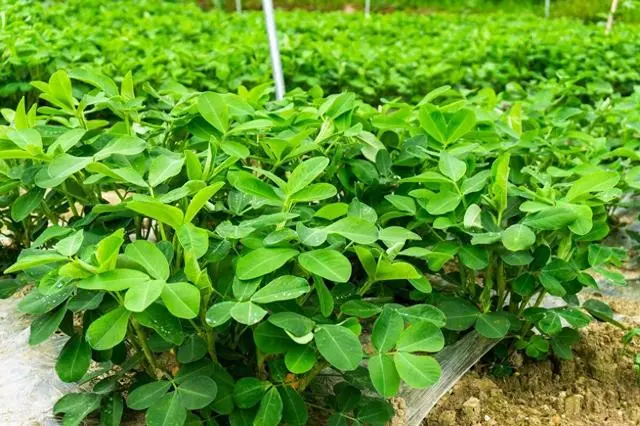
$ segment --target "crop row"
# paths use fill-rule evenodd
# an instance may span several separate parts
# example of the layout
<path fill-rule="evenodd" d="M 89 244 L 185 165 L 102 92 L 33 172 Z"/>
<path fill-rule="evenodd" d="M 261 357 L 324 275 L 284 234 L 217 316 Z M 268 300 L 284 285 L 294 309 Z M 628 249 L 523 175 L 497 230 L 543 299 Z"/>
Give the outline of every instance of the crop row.
<path fill-rule="evenodd" d="M 433 355 L 471 329 L 533 357 L 570 359 L 580 329 L 594 319 L 615 322 L 609 306 L 597 300 L 581 300 L 576 296 L 584 287 L 598 288 L 593 272 L 621 285 L 625 279 L 612 268 L 624 261 L 625 252 L 601 243 L 616 225 L 609 214 L 623 196 L 640 190 L 638 147 L 638 94 L 577 108 L 561 89 L 520 93 L 521 101 L 509 104 L 489 88 L 468 96 L 445 86 L 428 93 L 416 104 L 394 102 L 374 109 L 350 92 L 324 97 L 317 91 L 292 90 L 283 101 L 271 101 L 268 86 L 224 94 L 148 87 L 146 97 L 138 96 L 130 73 L 118 85 L 105 75 L 83 73 L 72 79 L 62 70 L 33 86 L 41 92 L 38 104 L 2 110 L 7 124 L 0 127 L 0 182 L 3 228 L 21 254 L 5 272 L 13 277 L 0 282 L 3 297 L 35 281 L 36 285 L 18 306 L 34 316 L 29 343 L 37 345 L 59 329 L 70 336 L 57 361 L 56 372 L 63 381 L 91 383 L 91 390 L 63 396 L 53 409 L 71 426 L 98 410 L 103 424 L 119 424 L 125 408 L 144 411 L 148 425 L 215 422 L 264 426 L 307 424 L 310 415 L 330 417 L 328 423 L 384 425 L 394 413 L 384 399 L 398 394 L 402 382 L 413 388 L 428 387 L 440 379 L 440 367 Z M 328 373 L 342 378 L 325 399 L 317 378 Z M 540 304 L 546 295 L 564 300 L 563 307 L 545 308 Z M 92 359 L 101 368 L 88 373 Z"/>
<path fill-rule="evenodd" d="M 397 13 L 366 20 L 359 14 L 291 12 L 280 11 L 277 16 L 285 78 L 289 88 L 300 87 L 306 89 L 319 85 L 327 94 L 349 90 L 372 102 L 398 96 L 416 103 L 421 95 L 446 83 L 462 90 L 489 87 L 501 91 L 513 83 L 526 87 L 547 84 L 576 87 L 573 93 L 581 92 L 583 100 L 591 103 L 615 92 L 628 95 L 640 81 L 640 41 L 633 27 L 620 25 L 612 36 L 606 38 L 601 27 L 563 19 L 545 21 L 531 16 L 497 15 L 485 16 L 421 15 Z M 115 78 L 134 71 L 136 88 L 146 81 L 157 87 L 179 83 L 197 90 L 235 91 L 242 85 L 251 88 L 270 81 L 271 73 L 262 15 L 257 11 L 239 15 L 203 11 L 194 5 L 145 0 L 139 1 L 118 0 L 107 5 L 99 1 L 37 2 L 22 0 L 5 5 L 3 30 L 0 34 L 3 64 L 0 74 L 0 96 L 15 104 L 26 91 L 36 96 L 28 82 L 46 79 L 57 69 L 76 70 L 88 67 Z"/>

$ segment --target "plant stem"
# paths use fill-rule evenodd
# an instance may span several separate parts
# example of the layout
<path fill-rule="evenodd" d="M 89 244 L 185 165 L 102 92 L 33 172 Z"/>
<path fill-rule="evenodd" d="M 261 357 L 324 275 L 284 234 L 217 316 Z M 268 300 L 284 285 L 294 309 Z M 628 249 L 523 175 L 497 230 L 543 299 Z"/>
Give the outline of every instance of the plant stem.
<path fill-rule="evenodd" d="M 300 393 L 306 389 L 306 388 L 321 371 L 325 369 L 329 364 L 325 361 L 320 361 L 313 367 L 311 371 L 300 380 L 298 389 Z"/>
<path fill-rule="evenodd" d="M 216 362 L 218 361 L 216 350 L 215 348 L 216 334 L 212 329 L 207 329 L 206 332 L 208 348 L 208 352 L 213 361 Z"/>
<path fill-rule="evenodd" d="M 155 359 L 147 343 L 145 335 L 137 321 L 134 318 L 131 322 L 136 333 L 137 339 L 141 347 L 149 365 L 153 372 L 153 377 L 157 376 L 156 370 L 157 368 Z"/>

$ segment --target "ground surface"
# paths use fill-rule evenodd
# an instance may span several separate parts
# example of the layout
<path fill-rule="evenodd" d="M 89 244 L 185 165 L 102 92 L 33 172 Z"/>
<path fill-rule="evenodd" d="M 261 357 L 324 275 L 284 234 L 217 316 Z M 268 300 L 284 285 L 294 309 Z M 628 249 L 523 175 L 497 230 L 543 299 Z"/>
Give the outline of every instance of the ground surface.
<path fill-rule="evenodd" d="M 449 394 L 444 396 L 431 412 L 424 424 L 430 426 L 478 426 L 482 425 L 535 426 L 557 425 L 586 426 L 607 426 L 640 425 L 640 386 L 637 373 L 633 370 L 632 353 L 640 351 L 640 341 L 635 340 L 625 352 L 621 339 L 624 332 L 609 324 L 596 323 L 583 330 L 583 340 L 575 348 L 573 361 L 551 362 L 534 362 L 524 361 L 513 376 L 503 379 L 492 377 L 485 367 L 477 367 L 458 382 Z M 608 299 L 613 309 L 625 317 L 627 323 L 638 327 L 640 311 L 640 303 Z"/>

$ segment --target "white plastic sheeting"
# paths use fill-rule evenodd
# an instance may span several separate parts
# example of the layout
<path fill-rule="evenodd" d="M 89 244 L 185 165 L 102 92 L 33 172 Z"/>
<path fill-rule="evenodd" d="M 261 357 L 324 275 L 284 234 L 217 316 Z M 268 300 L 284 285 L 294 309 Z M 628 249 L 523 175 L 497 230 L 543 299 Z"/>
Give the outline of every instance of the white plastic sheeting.
<path fill-rule="evenodd" d="M 55 403 L 62 395 L 77 389 L 75 385 L 63 383 L 57 376 L 55 369 L 56 357 L 68 338 L 56 335 L 39 345 L 33 347 L 28 345 L 30 318 L 15 309 L 19 299 L 14 297 L 6 300 L 0 300 L 0 373 L 3 377 L 0 381 L 0 426 L 29 426 L 33 425 L 48 426 L 59 425 L 51 412 Z"/>

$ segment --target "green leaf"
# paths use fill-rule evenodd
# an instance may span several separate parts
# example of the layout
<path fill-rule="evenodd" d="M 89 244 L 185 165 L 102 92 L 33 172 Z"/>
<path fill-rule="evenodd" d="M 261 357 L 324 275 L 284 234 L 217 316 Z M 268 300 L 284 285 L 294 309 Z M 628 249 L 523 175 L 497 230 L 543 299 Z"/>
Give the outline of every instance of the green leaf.
<path fill-rule="evenodd" d="M 414 324 L 409 327 L 402 332 L 397 342 L 396 347 L 397 351 L 410 352 L 438 352 L 444 348 L 444 337 L 440 329 L 433 324 L 425 321 Z"/>
<path fill-rule="evenodd" d="M 294 299 L 310 291 L 310 287 L 307 281 L 303 278 L 290 275 L 285 275 L 277 278 L 268 283 L 266 286 L 260 289 L 251 297 L 251 301 L 257 303 L 271 303 L 277 301 Z"/>
<path fill-rule="evenodd" d="M 487 251 L 477 246 L 468 246 L 464 245 L 466 246 L 461 247 L 458 254 L 462 264 L 469 268 L 473 270 L 481 270 L 487 267 L 489 263 L 489 259 Z"/>
<path fill-rule="evenodd" d="M 307 187 L 314 180 L 325 170 L 329 163 L 329 159 L 325 157 L 315 157 L 306 160 L 299 164 L 293 171 L 289 177 L 284 189 L 287 195 L 291 195 L 296 193 Z"/>
<path fill-rule="evenodd" d="M 228 182 L 234 187 L 245 194 L 253 196 L 270 205 L 280 206 L 284 203 L 281 197 L 277 195 L 275 188 L 267 183 L 262 181 L 248 172 L 242 171 L 234 171 L 228 173 L 227 178 Z"/>
<path fill-rule="evenodd" d="M 468 229 L 471 228 L 475 228 L 482 229 L 481 218 L 481 209 L 476 203 L 469 205 L 466 211 L 464 216 L 463 223 L 464 227 Z"/>
<path fill-rule="evenodd" d="M 134 312 L 141 312 L 158 299 L 162 293 L 165 286 L 165 280 L 150 280 L 138 284 L 129 288 L 125 295 L 124 301 L 124 305 L 127 310 Z"/>
<path fill-rule="evenodd" d="M 284 248 L 260 248 L 251 251 L 247 254 L 239 258 L 236 267 L 236 272 L 239 279 L 244 280 L 248 280 L 265 275 L 278 269 L 299 253 L 297 250 Z"/>
<path fill-rule="evenodd" d="M 167 280 L 170 273 L 168 261 L 162 252 L 157 246 L 150 242 L 145 240 L 137 240 L 125 247 L 125 254 L 130 260 L 143 267 L 148 274 L 159 280 Z"/>
<path fill-rule="evenodd" d="M 150 280 L 150 278 L 146 273 L 131 269 L 114 269 L 114 270 L 103 272 L 77 282 L 77 287 L 82 289 L 93 290 L 120 291 L 140 285 Z"/>
<path fill-rule="evenodd" d="M 396 310 L 387 308 L 383 310 L 382 314 L 375 321 L 372 332 L 372 342 L 375 348 L 381 353 L 391 350 L 395 345 L 404 329 L 404 321 L 400 315 Z"/>
<path fill-rule="evenodd" d="M 562 324 L 561 317 L 555 312 L 550 310 L 544 313 L 543 317 L 537 322 L 537 326 L 539 330 L 547 335 L 554 335 L 558 333 L 562 328 Z"/>
<path fill-rule="evenodd" d="M 378 354 L 369 358 L 368 367 L 369 373 L 373 386 L 380 394 L 386 398 L 391 398 L 397 394 L 400 386 L 400 377 L 397 371 L 393 358 L 384 354 Z"/>
<path fill-rule="evenodd" d="M 394 362 L 400 378 L 410 386 L 414 388 L 425 388 L 434 385 L 440 379 L 441 369 L 436 359 L 430 356 L 422 355 L 417 355 L 404 352 L 398 352 L 394 354 Z"/>
<path fill-rule="evenodd" d="M 533 231 L 527 226 L 519 224 L 515 224 L 507 228 L 502 234 L 502 241 L 504 246 L 509 250 L 513 252 L 527 249 L 535 243 L 536 237 Z"/>
<path fill-rule="evenodd" d="M 171 387 L 171 382 L 165 381 L 156 381 L 139 386 L 129 393 L 127 399 L 127 406 L 132 409 L 137 410 L 142 410 L 150 407 L 156 403 L 165 396 Z"/>
<path fill-rule="evenodd" d="M 183 166 L 185 161 L 183 156 L 171 155 L 164 152 L 152 159 L 149 168 L 149 175 L 148 177 L 149 185 L 154 188 L 171 178 L 179 174 Z"/>
<path fill-rule="evenodd" d="M 325 284 L 323 279 L 317 276 L 314 276 L 314 287 L 319 300 L 321 314 L 325 317 L 330 316 L 333 311 L 334 307 L 334 301 L 333 297 L 331 293 Z"/>
<path fill-rule="evenodd" d="M 176 207 L 167 205 L 154 200 L 136 200 L 127 202 L 125 205 L 128 209 L 166 224 L 175 229 L 179 228 L 183 222 L 184 218 L 182 211 Z"/>
<path fill-rule="evenodd" d="M 97 153 L 94 156 L 95 161 L 100 161 L 110 156 L 115 154 L 127 156 L 134 156 L 144 151 L 147 147 L 147 143 L 142 139 L 135 136 L 125 135 L 121 135 L 111 141 L 102 149 Z"/>
<path fill-rule="evenodd" d="M 364 301 L 360 299 L 356 299 L 354 300 L 350 300 L 341 305 L 340 309 L 342 313 L 347 315 L 360 317 L 361 318 L 368 318 L 380 313 L 382 309 L 379 306 L 369 302 Z"/>
<path fill-rule="evenodd" d="M 308 414 L 305 402 L 298 392 L 289 386 L 283 386 L 278 388 L 283 404 L 283 413 L 282 420 L 287 424 L 293 426 L 302 426 L 307 424 L 308 420 Z"/>
<path fill-rule="evenodd" d="M 113 392 L 102 399 L 100 414 L 100 421 L 103 426 L 120 426 L 124 409 L 124 405 L 122 397 L 119 393 Z"/>
<path fill-rule="evenodd" d="M 286 352 L 285 357 L 285 365 L 289 371 L 295 374 L 303 374 L 311 370 L 316 363 L 317 355 L 311 346 L 307 345 L 295 345 L 293 348 Z"/>
<path fill-rule="evenodd" d="M 441 215 L 453 211 L 457 208 L 460 203 L 462 199 L 458 193 L 445 189 L 436 194 L 429 199 L 427 203 L 426 209 L 430 214 L 435 215 Z"/>
<path fill-rule="evenodd" d="M 590 299 L 583 303 L 582 307 L 594 317 L 599 320 L 604 321 L 611 322 L 613 319 L 613 312 L 611 308 L 605 303 L 599 300 L 595 299 Z"/>
<path fill-rule="evenodd" d="M 394 410 L 388 402 L 380 399 L 370 399 L 357 408 L 357 420 L 362 424 L 374 426 L 384 426 L 391 420 L 394 415 Z M 345 426 L 348 423 L 344 423 Z"/>
<path fill-rule="evenodd" d="M 451 143 L 456 141 L 471 131 L 475 127 L 476 121 L 475 113 L 468 109 L 461 109 L 454 113 L 447 123 L 447 143 Z"/>
<path fill-rule="evenodd" d="M 10 130 L 6 133 L 6 137 L 14 143 L 15 145 L 21 149 L 31 153 L 37 153 L 42 152 L 42 138 L 39 132 L 35 129 L 29 129 Z"/>
<path fill-rule="evenodd" d="M 319 201 L 330 198 L 336 195 L 337 191 L 336 187 L 328 183 L 315 183 L 317 184 L 312 184 L 301 190 L 295 193 L 290 196 L 290 201 L 295 202 L 312 202 Z"/>
<path fill-rule="evenodd" d="M 528 273 L 523 274 L 518 276 L 513 282 L 512 286 L 515 293 L 523 297 L 531 296 L 535 292 L 537 285 L 535 278 L 532 274 Z"/>
<path fill-rule="evenodd" d="M 22 256 L 11 266 L 4 271 L 5 274 L 9 274 L 33 268 L 39 266 L 57 262 L 65 261 L 69 260 L 66 257 L 59 254 L 49 252 L 35 255 L 30 255 Z"/>
<path fill-rule="evenodd" d="M 492 339 L 501 339 L 506 335 L 510 327 L 510 321 L 504 316 L 500 315 L 497 313 L 491 313 L 487 314 L 478 315 L 475 325 L 475 330 L 483 336 Z"/>
<path fill-rule="evenodd" d="M 298 261 L 302 267 L 308 271 L 321 277 L 336 282 L 347 282 L 351 276 L 352 270 L 351 264 L 345 256 L 336 250 L 328 249 L 319 249 L 300 254 Z"/>
<path fill-rule="evenodd" d="M 271 384 L 268 382 L 259 380 L 253 377 L 245 377 L 240 379 L 235 383 L 233 391 L 233 398 L 239 408 L 251 408 L 261 401 L 267 390 L 271 388 Z"/>
<path fill-rule="evenodd" d="M 247 302 L 241 302 L 237 303 L 231 308 L 230 313 L 231 317 L 235 319 L 238 322 L 249 326 L 258 323 L 268 312 L 259 306 L 249 301 Z"/>
<path fill-rule="evenodd" d="M 236 302 L 226 301 L 228 302 L 221 302 L 214 305 L 209 308 L 206 314 L 206 320 L 207 324 L 211 327 L 216 327 L 221 325 L 227 322 L 231 317 L 231 309 L 235 306 Z"/>
<path fill-rule="evenodd" d="M 457 299 L 453 300 L 445 301 L 438 306 L 440 310 L 444 313 L 447 319 L 446 326 L 447 329 L 457 331 L 462 331 L 467 329 L 474 325 L 480 313 L 476 307 L 465 301 Z"/>
<path fill-rule="evenodd" d="M 31 314 L 43 314 L 52 310 L 67 300 L 74 290 L 73 286 L 65 286 L 59 291 L 49 294 L 43 294 L 38 288 L 34 288 L 28 295 L 18 302 L 17 309 L 21 312 Z"/>
<path fill-rule="evenodd" d="M 431 171 L 427 171 L 412 177 L 402 179 L 400 182 L 407 183 L 451 183 L 450 179 L 436 172 Z"/>
<path fill-rule="evenodd" d="M 269 322 L 283 329 L 297 337 L 302 337 L 308 335 L 312 330 L 315 325 L 314 321 L 298 313 L 285 311 L 274 313 L 269 317 Z"/>
<path fill-rule="evenodd" d="M 41 343 L 48 339 L 59 327 L 64 317 L 67 310 L 65 305 L 61 306 L 34 319 L 31 323 L 30 329 L 29 344 L 33 346 Z"/>
<path fill-rule="evenodd" d="M 91 348 L 84 340 L 82 334 L 74 334 L 65 344 L 58 357 L 55 368 L 59 378 L 64 382 L 69 383 L 79 381 L 85 374 L 90 366 L 91 358 Z"/>
<path fill-rule="evenodd" d="M 70 393 L 65 395 L 57 401 L 53 408 L 54 415 L 64 413 L 63 425 L 75 426 L 80 425 L 83 420 L 92 412 L 99 408 L 101 399 L 99 394 L 92 393 Z"/>
<path fill-rule="evenodd" d="M 577 213 L 573 210 L 561 207 L 548 207 L 533 214 L 526 217 L 522 223 L 522 224 L 536 229 L 545 230 L 559 230 L 569 225 L 577 219 Z"/>
<path fill-rule="evenodd" d="M 84 239 L 84 234 L 83 230 L 80 230 L 61 240 L 53 246 L 62 255 L 70 257 L 77 253 L 81 246 Z"/>
<path fill-rule="evenodd" d="M 470 177 L 465 179 L 462 184 L 460 188 L 461 192 L 465 195 L 472 193 L 481 191 L 485 187 L 488 180 L 491 175 L 491 170 L 483 170 Z"/>
<path fill-rule="evenodd" d="M 355 370 L 358 366 L 363 356 L 362 348 L 358 338 L 352 331 L 344 327 L 337 325 L 321 325 L 315 333 L 315 339 L 316 345 L 320 353 L 331 365 L 340 370 L 347 371 Z"/>
<path fill-rule="evenodd" d="M 445 314 L 439 309 L 431 305 L 425 304 L 418 304 L 416 305 L 408 306 L 397 310 L 403 319 L 412 324 L 424 321 L 429 322 L 440 328 L 445 326 L 446 321 Z"/>
<path fill-rule="evenodd" d="M 217 182 L 213 184 L 199 190 L 194 196 L 188 206 L 185 214 L 184 219 L 185 223 L 189 223 L 194 219 L 197 214 L 224 185 L 224 182 Z"/>
<path fill-rule="evenodd" d="M 187 411 L 181 404 L 181 400 L 180 395 L 176 392 L 173 392 L 166 394 L 157 402 L 150 406 L 146 413 L 145 418 L 148 426 L 158 426 L 181 425 L 185 423 L 187 416 Z"/>
<path fill-rule="evenodd" d="M 231 157 L 236 157 L 242 159 L 244 159 L 250 156 L 250 150 L 243 144 L 238 142 L 226 140 L 220 143 L 220 147 L 225 153 Z"/>
<path fill-rule="evenodd" d="M 397 209 L 402 212 L 413 214 L 417 213 L 416 212 L 416 205 L 414 199 L 410 197 L 406 196 L 390 194 L 391 195 L 385 195 L 385 199 L 390 203 Z"/>
<path fill-rule="evenodd" d="M 405 279 L 409 280 L 422 278 L 422 274 L 417 271 L 414 266 L 406 262 L 390 262 L 383 258 L 378 262 L 375 275 L 375 280 L 377 281 L 400 280 Z"/>
<path fill-rule="evenodd" d="M 447 124 L 441 111 L 434 106 L 426 104 L 421 107 L 419 111 L 419 121 L 422 128 L 434 139 L 438 142 L 443 143 L 447 140 Z"/>
<path fill-rule="evenodd" d="M 190 223 L 185 223 L 176 229 L 176 234 L 180 243 L 185 251 L 191 251 L 197 260 L 198 259 L 206 254 L 208 247 L 209 237 L 207 232 L 205 229 L 197 227 Z"/>
<path fill-rule="evenodd" d="M 198 315 L 200 304 L 200 292 L 196 286 L 186 282 L 177 282 L 173 283 L 166 283 L 161 294 L 161 299 L 171 314 L 179 318 L 192 319 Z"/>
<path fill-rule="evenodd" d="M 178 348 L 177 357 L 178 361 L 183 364 L 187 364 L 202 359 L 206 355 L 207 351 L 207 344 L 204 339 L 199 336 L 194 334 L 188 337 L 182 345 Z"/>
<path fill-rule="evenodd" d="M 494 202 L 496 209 L 498 212 L 498 217 L 502 217 L 503 212 L 507 209 L 507 198 L 509 182 L 510 166 L 510 153 L 507 152 L 500 155 L 493 163 L 491 171 L 492 171 L 493 182 L 489 188 L 489 192 Z"/>
<path fill-rule="evenodd" d="M 228 131 L 229 123 L 229 113 L 227 104 L 223 96 L 216 93 L 207 92 L 200 95 L 197 102 L 198 107 L 198 111 L 207 122 L 220 132 L 225 133 Z"/>
<path fill-rule="evenodd" d="M 467 166 L 465 162 L 460 160 L 447 152 L 441 151 L 438 166 L 441 173 L 455 182 L 459 181 L 463 177 L 467 170 Z"/>
<path fill-rule="evenodd" d="M 333 234 L 338 234 L 358 244 L 371 244 L 377 240 L 378 236 L 378 231 L 374 224 L 356 217 L 345 217 L 324 228 L 324 231 Z"/>
<path fill-rule="evenodd" d="M 57 151 L 62 152 L 66 152 L 80 141 L 86 132 L 86 130 L 77 128 L 78 129 L 72 129 L 64 133 L 57 138 L 47 149 L 47 153 L 50 154 L 54 153 Z"/>
<path fill-rule="evenodd" d="M 282 417 L 283 407 L 283 403 L 277 388 L 273 387 L 268 390 L 261 400 L 259 408 L 254 421 L 254 426 L 278 426 Z"/>
<path fill-rule="evenodd" d="M 148 307 L 145 311 L 134 315 L 136 320 L 141 324 L 154 330 L 162 339 L 175 345 L 179 345 L 183 342 L 184 337 L 180 320 L 169 313 L 165 307 L 157 303 L 155 303 Z"/>
<path fill-rule="evenodd" d="M 86 333 L 86 341 L 94 350 L 106 350 L 114 347 L 118 344 L 123 341 L 126 335 L 129 318 L 131 313 L 122 307 L 118 307 L 91 323 Z"/>
<path fill-rule="evenodd" d="M 35 187 L 17 198 L 11 205 L 10 213 L 13 220 L 19 222 L 28 217 L 40 204 L 44 200 L 45 191 L 44 189 Z"/>
<path fill-rule="evenodd" d="M 611 190 L 617 185 L 620 180 L 620 176 L 617 172 L 611 171 L 596 171 L 584 176 L 573 182 L 567 194 L 567 200 L 572 201 L 586 194 L 598 192 L 603 192 Z"/>
<path fill-rule="evenodd" d="M 198 376 L 196 377 L 192 377 L 181 383 L 177 390 L 179 401 L 183 407 L 189 410 L 201 409 L 205 407 L 215 400 L 218 391 L 216 383 L 212 378 L 205 376 Z"/>

